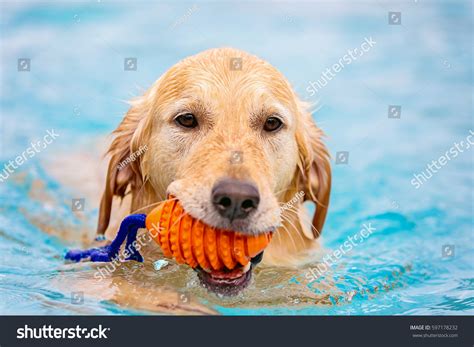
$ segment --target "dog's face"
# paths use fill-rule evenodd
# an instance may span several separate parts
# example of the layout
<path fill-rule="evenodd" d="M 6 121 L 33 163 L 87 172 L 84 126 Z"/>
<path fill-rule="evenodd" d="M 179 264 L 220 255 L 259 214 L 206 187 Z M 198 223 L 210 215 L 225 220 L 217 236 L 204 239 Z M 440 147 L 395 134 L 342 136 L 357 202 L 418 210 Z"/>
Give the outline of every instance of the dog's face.
<path fill-rule="evenodd" d="M 322 192 L 329 197 L 327 182 L 322 182 L 321 174 L 329 176 L 327 154 L 320 140 L 320 131 L 316 128 L 284 77 L 272 66 L 255 57 L 237 50 L 222 49 L 205 52 L 180 62 L 162 76 L 129 113 L 136 123 L 135 129 L 130 129 L 129 154 L 140 146 L 147 145 L 147 150 L 126 173 L 119 172 L 112 178 L 124 187 L 131 180 L 133 194 L 134 184 L 157 198 L 172 194 L 179 200 L 188 213 L 212 226 L 252 234 L 278 230 L 284 217 L 280 207 L 300 187 L 314 201 Z M 215 287 L 242 284 L 249 280 L 248 267 L 226 274 L 201 273 L 201 279 Z M 134 196 L 137 208 L 153 199 L 149 197 L 144 199 Z M 321 167 L 316 166 L 319 157 L 322 161 Z"/>
<path fill-rule="evenodd" d="M 157 92 L 157 112 L 153 117 L 146 171 L 155 190 L 165 185 L 168 192 L 177 197 L 190 214 L 212 226 L 254 234 L 276 229 L 280 223 L 278 197 L 290 184 L 297 167 L 298 149 L 295 133 L 296 129 L 295 107 L 291 90 L 272 67 L 259 61 L 243 58 L 242 70 L 230 70 L 230 58 L 222 57 L 218 59 L 195 59 L 187 61 L 165 76 Z"/>

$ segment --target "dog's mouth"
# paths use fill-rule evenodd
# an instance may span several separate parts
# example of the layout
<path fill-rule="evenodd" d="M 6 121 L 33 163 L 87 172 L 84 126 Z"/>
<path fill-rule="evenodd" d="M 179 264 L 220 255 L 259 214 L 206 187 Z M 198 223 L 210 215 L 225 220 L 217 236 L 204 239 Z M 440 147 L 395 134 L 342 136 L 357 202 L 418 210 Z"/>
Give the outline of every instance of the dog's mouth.
<path fill-rule="evenodd" d="M 263 251 L 250 261 L 246 266 L 242 266 L 231 270 L 226 269 L 218 271 L 213 270 L 211 271 L 206 271 L 199 267 L 196 270 L 202 285 L 209 290 L 219 295 L 230 296 L 236 295 L 249 285 L 252 275 L 252 268 L 258 264 L 263 258 Z"/>

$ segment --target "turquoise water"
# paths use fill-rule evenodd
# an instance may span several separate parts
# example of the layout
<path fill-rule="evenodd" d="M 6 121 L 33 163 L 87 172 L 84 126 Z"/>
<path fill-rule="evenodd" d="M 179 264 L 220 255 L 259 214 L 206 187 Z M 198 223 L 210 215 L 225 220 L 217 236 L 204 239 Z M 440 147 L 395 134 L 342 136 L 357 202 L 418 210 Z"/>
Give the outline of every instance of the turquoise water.
<path fill-rule="evenodd" d="M 291 3 L 197 2 L 158 5 L 147 2 L 134 3 L 97 1 L 84 3 L 1 4 L 1 168 L 53 128 L 60 136 L 0 184 L 0 313 L 18 314 L 141 314 L 149 311 L 89 297 L 80 310 L 70 302 L 70 290 L 57 285 L 59 277 L 77 281 L 92 274 L 90 268 L 65 266 L 62 256 L 66 248 L 80 244 L 81 235 L 93 233 L 98 209 L 88 208 L 81 214 L 71 212 L 71 199 L 84 195 L 82 186 L 69 187 L 50 172 L 50 161 L 73 151 L 97 152 L 95 143 L 113 130 L 128 107 L 123 101 L 140 94 L 177 60 L 211 47 L 232 46 L 255 53 L 282 70 L 302 98 L 314 104 L 314 119 L 328 135 L 327 142 L 333 157 L 333 185 L 331 205 L 323 236 L 324 252 L 331 254 L 369 222 L 376 230 L 315 281 L 308 282 L 304 275 L 317 262 L 299 270 L 257 269 L 254 283 L 236 299 L 220 299 L 198 288 L 193 294 L 198 300 L 224 314 L 316 314 L 321 315 L 474 314 L 473 151 L 464 147 L 417 190 L 410 181 L 430 164 L 468 136 L 473 128 L 472 8 L 469 2 L 406 3 L 350 2 Z M 310 81 L 317 81 L 324 70 L 339 61 L 348 51 L 361 45 L 369 37 L 377 43 L 335 75 L 314 97 L 306 90 Z M 125 57 L 138 57 L 138 71 L 122 71 Z M 388 11 L 401 11 L 402 25 L 387 25 Z M 388 105 L 401 105 L 401 119 L 388 119 Z M 30 71 L 17 71 L 17 58 L 30 58 Z M 336 152 L 349 151 L 348 163 L 336 165 Z M 155 274 L 145 266 L 145 279 L 152 281 Z M 193 287 L 192 274 L 187 273 L 187 287 Z"/>

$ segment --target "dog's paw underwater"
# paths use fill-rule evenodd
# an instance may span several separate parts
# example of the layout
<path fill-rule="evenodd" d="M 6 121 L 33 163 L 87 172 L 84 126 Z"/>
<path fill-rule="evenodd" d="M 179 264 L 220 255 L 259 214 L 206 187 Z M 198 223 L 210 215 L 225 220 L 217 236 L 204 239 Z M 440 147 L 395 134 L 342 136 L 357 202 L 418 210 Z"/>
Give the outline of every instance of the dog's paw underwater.
<path fill-rule="evenodd" d="M 248 235 L 233 231 L 214 228 L 187 214 L 177 199 L 171 198 L 161 204 L 147 215 L 143 214 L 136 214 L 128 216 L 123 220 L 116 237 L 109 245 L 85 250 L 71 250 L 66 253 L 65 258 L 72 261 L 88 260 L 94 262 L 110 262 L 118 257 L 122 245 L 126 239 L 125 254 L 126 260 L 133 260 L 143 262 L 143 258 L 135 246 L 138 228 L 146 228 L 152 238 L 161 248 L 165 257 L 174 259 L 178 264 L 187 264 L 198 272 L 199 278 L 204 286 L 217 293 L 230 295 L 235 294 L 248 285 L 251 277 L 251 267 L 261 261 L 264 250 L 270 242 L 272 236 L 271 232 L 255 235 Z"/>

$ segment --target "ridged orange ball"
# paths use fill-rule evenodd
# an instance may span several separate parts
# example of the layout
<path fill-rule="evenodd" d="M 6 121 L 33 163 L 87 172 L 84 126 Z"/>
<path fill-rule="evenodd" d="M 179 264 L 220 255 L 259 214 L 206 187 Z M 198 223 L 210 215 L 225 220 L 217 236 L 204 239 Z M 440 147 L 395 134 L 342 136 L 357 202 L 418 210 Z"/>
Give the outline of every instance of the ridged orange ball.
<path fill-rule="evenodd" d="M 218 229 L 205 224 L 186 213 L 177 199 L 169 199 L 150 212 L 146 219 L 146 226 L 151 236 L 160 246 L 165 257 L 173 258 L 179 263 L 185 263 L 194 268 L 198 265 L 207 270 L 235 269 L 239 264 L 243 266 L 247 265 L 251 259 L 263 251 L 271 240 L 272 232 L 252 236 L 228 230 Z"/>

